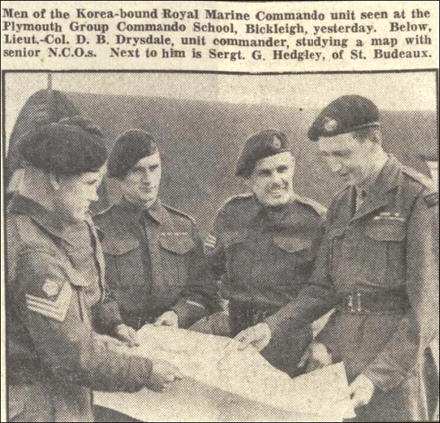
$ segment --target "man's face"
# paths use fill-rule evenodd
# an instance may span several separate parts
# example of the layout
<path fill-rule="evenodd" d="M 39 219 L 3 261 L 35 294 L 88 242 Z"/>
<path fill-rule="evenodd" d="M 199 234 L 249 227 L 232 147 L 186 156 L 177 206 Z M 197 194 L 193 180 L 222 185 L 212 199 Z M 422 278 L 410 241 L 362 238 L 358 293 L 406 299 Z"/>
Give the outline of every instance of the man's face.
<path fill-rule="evenodd" d="M 248 184 L 260 203 L 264 205 L 273 207 L 283 205 L 289 202 L 293 195 L 293 187 L 294 159 L 290 152 L 283 152 L 278 154 L 261 159 L 257 161 L 254 169 L 248 180 Z"/>
<path fill-rule="evenodd" d="M 351 134 L 343 134 L 336 136 L 319 140 L 319 149 L 322 156 L 326 158 L 328 164 L 332 172 L 337 174 L 348 184 L 359 185 L 368 178 L 374 167 L 374 150 L 377 144 L 369 140 L 361 142 L 353 138 Z"/>
<path fill-rule="evenodd" d="M 79 175 L 67 176 L 58 176 L 58 187 L 55 192 L 55 209 L 68 221 L 78 222 L 85 219 L 91 203 L 98 200 L 97 190 L 101 183 L 105 170 L 105 165 L 98 172 L 87 172 Z"/>
<path fill-rule="evenodd" d="M 122 192 L 126 200 L 144 207 L 148 208 L 155 203 L 158 197 L 161 178 L 161 161 L 159 152 L 157 152 L 152 155 L 140 159 L 129 171 L 126 176 L 122 179 L 121 184 Z"/>

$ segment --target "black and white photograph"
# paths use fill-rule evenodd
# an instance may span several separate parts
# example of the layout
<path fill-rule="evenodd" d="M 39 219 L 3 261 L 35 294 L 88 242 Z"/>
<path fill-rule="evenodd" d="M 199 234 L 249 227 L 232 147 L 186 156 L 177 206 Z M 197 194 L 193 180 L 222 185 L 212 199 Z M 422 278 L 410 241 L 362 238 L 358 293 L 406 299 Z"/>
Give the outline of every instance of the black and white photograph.
<path fill-rule="evenodd" d="M 72 71 L 31 71 L 25 69 L 3 72 L 3 216 L 5 237 L 5 317 L 7 421 L 438 421 L 439 380 L 438 203 L 438 71 L 276 73 Z"/>

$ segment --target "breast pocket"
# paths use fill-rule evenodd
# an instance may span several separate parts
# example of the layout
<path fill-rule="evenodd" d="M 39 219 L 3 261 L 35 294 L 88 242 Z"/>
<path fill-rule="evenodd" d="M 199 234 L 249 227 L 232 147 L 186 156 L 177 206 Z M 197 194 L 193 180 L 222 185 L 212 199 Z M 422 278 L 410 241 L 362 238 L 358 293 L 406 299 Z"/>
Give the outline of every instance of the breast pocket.
<path fill-rule="evenodd" d="M 138 238 L 130 237 L 103 237 L 102 246 L 106 263 L 106 268 L 107 282 L 111 288 L 128 288 L 134 286 L 145 285 L 142 252 Z"/>
<path fill-rule="evenodd" d="M 399 284 L 403 282 L 405 271 L 405 247 L 404 242 L 406 238 L 406 221 L 402 219 L 378 217 L 367 223 L 365 230 L 365 255 L 364 259 L 366 262 L 369 273 L 369 277 L 380 285 L 384 283 L 389 284 Z"/>
<path fill-rule="evenodd" d="M 313 259 L 311 249 L 312 242 L 311 239 L 300 238 L 288 236 L 275 236 L 273 240 L 275 247 L 275 261 L 273 265 L 274 280 L 279 284 L 283 286 L 290 287 L 294 285 L 298 286 L 298 283 L 303 283 Z"/>
<path fill-rule="evenodd" d="M 160 253 L 162 272 L 162 282 L 170 288 L 174 286 L 183 286 L 187 284 L 189 274 L 190 256 L 195 247 L 195 243 L 190 234 L 188 233 L 162 233 L 159 238 L 160 248 Z"/>

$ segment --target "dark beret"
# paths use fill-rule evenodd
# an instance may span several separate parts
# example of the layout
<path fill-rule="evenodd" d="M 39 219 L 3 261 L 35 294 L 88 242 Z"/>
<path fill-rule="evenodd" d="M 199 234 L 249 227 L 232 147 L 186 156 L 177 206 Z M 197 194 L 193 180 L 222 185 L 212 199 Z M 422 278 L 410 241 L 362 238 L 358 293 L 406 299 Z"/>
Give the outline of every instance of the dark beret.
<path fill-rule="evenodd" d="M 108 164 L 108 177 L 124 178 L 130 169 L 141 159 L 156 153 L 158 149 L 153 137 L 149 134 L 142 130 L 137 129 L 133 129 L 125 132 L 118 137 L 110 154 Z"/>
<path fill-rule="evenodd" d="M 329 137 L 352 132 L 369 127 L 380 126 L 379 119 L 379 111 L 375 104 L 370 100 L 364 97 L 357 95 L 348 95 L 337 98 L 322 110 L 311 126 L 308 132 L 309 140 L 316 141 L 321 137 Z"/>
<path fill-rule="evenodd" d="M 246 142 L 238 160 L 236 171 L 236 175 L 247 178 L 249 177 L 253 170 L 257 161 L 266 157 L 285 152 L 290 151 L 290 148 L 288 140 L 286 136 L 283 132 L 273 129 L 267 129 L 269 130 L 264 130 L 250 137 Z"/>
<path fill-rule="evenodd" d="M 25 160 L 31 165 L 49 172 L 62 175 L 78 175 L 82 173 L 99 170 L 104 164 L 107 158 L 107 149 L 100 129 L 88 120 L 77 116 L 65 118 L 56 123 L 52 123 L 41 126 L 27 133 L 20 139 L 18 148 Z"/>

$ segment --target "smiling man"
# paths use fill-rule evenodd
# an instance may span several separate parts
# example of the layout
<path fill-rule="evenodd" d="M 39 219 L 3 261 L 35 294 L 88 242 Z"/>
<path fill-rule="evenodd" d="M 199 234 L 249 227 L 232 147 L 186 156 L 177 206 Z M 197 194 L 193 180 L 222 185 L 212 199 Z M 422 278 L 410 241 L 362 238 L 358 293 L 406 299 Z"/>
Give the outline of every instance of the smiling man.
<path fill-rule="evenodd" d="M 194 222 L 191 217 L 160 202 L 159 193 L 162 172 L 161 159 L 157 145 L 152 136 L 141 130 L 129 130 L 118 137 L 110 155 L 108 163 L 108 175 L 119 180 L 123 199 L 119 204 L 114 205 L 94 218 L 96 224 L 103 233 L 102 243 L 106 264 L 107 283 L 119 305 L 123 321 L 136 330 L 147 323 L 185 328 L 216 309 L 215 294 L 216 288 L 203 253 L 203 245 Z"/>
<path fill-rule="evenodd" d="M 243 329 L 258 323 L 294 298 L 309 278 L 321 233 L 321 225 L 326 209 L 316 202 L 297 195 L 293 190 L 293 179 L 295 163 L 285 134 L 277 130 L 270 129 L 259 132 L 247 140 L 238 161 L 236 175 L 244 179 L 251 193 L 231 198 L 219 211 L 212 231 L 205 241 L 205 249 L 214 272 L 221 281 L 223 294 L 229 301 L 229 315 L 231 335 L 235 335 Z M 297 364 L 302 354 L 312 338 L 311 327 L 305 327 L 293 333 L 285 326 L 274 343 L 262 353 L 272 364 L 292 375 L 298 373 Z"/>
<path fill-rule="evenodd" d="M 318 141 L 321 154 L 327 159 L 330 169 L 348 184 L 336 195 L 328 210 L 325 234 L 309 284 L 299 294 L 295 300 L 265 321 L 236 335 L 243 347 L 251 343 L 261 349 L 269 342 L 271 334 L 275 334 L 287 324 L 300 329 L 336 305 L 336 311 L 309 350 L 309 357 L 322 365 L 343 360 L 349 381 L 353 404 L 357 413 L 357 421 L 431 421 L 438 402 L 438 369 L 432 349 L 438 342 L 438 192 L 431 179 L 405 166 L 383 151 L 378 108 L 368 99 L 355 95 L 341 97 L 329 104 L 318 116 L 309 130 L 309 139 Z"/>

